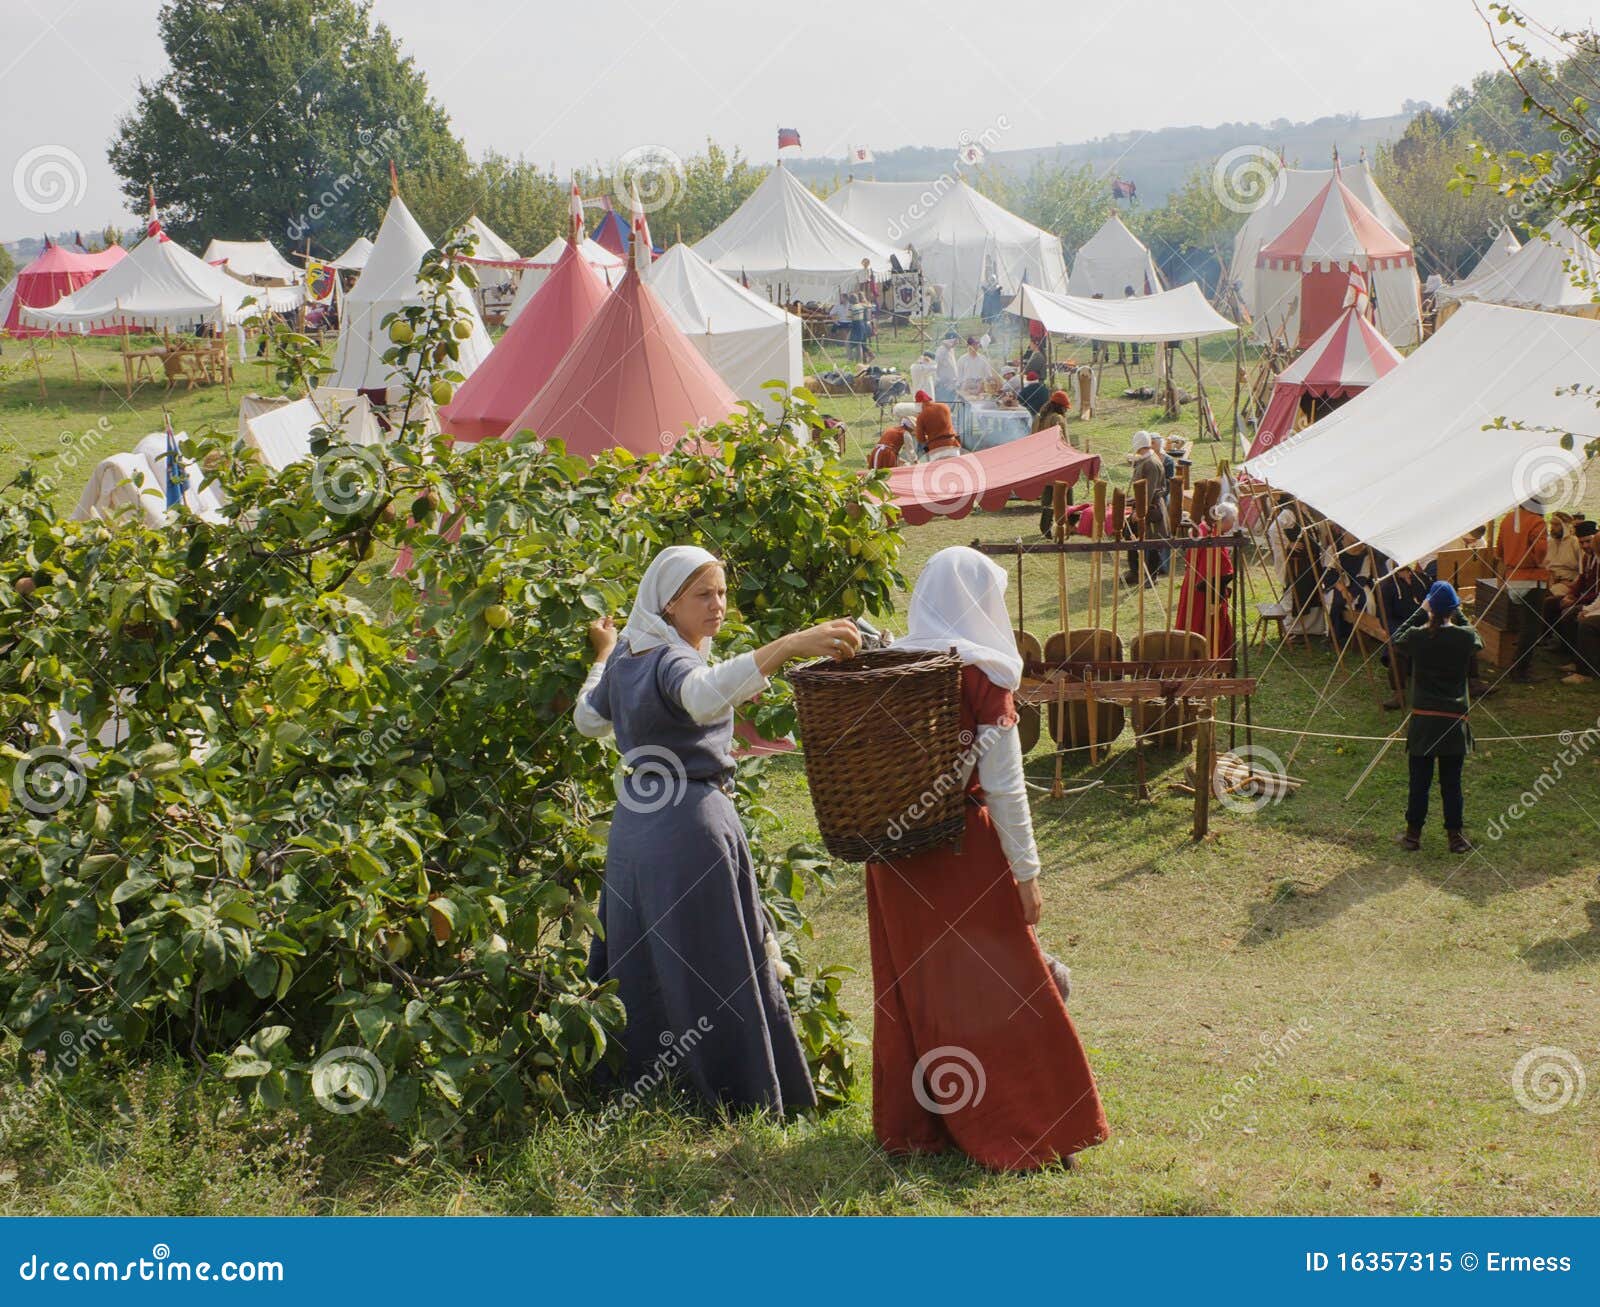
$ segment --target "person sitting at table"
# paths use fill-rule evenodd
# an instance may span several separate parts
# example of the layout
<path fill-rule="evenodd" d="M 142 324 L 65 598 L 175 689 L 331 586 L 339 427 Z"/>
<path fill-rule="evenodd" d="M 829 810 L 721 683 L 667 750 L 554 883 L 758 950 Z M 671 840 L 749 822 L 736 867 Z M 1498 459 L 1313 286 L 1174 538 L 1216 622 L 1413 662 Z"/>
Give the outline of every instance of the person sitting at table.
<path fill-rule="evenodd" d="M 1564 666 L 1563 683 L 1580 684 L 1600 674 L 1600 661 L 1590 659 L 1582 638 L 1586 613 L 1600 598 L 1600 527 L 1593 521 L 1579 520 L 1573 524 L 1572 534 L 1580 546 L 1581 562 L 1577 578 L 1560 599 L 1561 610 L 1555 619 L 1556 636 L 1572 661 Z"/>
<path fill-rule="evenodd" d="M 1381 705 L 1385 710 L 1396 711 L 1404 707 L 1404 688 L 1410 684 L 1410 665 L 1406 655 L 1392 644 L 1396 633 L 1410 622 L 1426 598 L 1431 582 L 1414 567 L 1408 564 L 1397 569 L 1378 584 L 1379 610 L 1385 621 L 1389 641 L 1381 653 L 1381 660 L 1388 666 L 1393 659 L 1393 676 L 1396 682 L 1394 693 Z"/>
<path fill-rule="evenodd" d="M 1551 514 L 1548 530 L 1548 542 L 1545 565 L 1550 575 L 1549 589 L 1542 603 L 1542 616 L 1547 627 L 1551 627 L 1560 617 L 1564 606 L 1562 600 L 1576 582 L 1582 565 L 1583 551 L 1572 528 L 1575 518 L 1563 511 Z"/>
<path fill-rule="evenodd" d="M 916 420 L 916 440 L 926 459 L 930 461 L 957 456 L 963 452 L 953 426 L 950 407 L 946 404 L 935 402 L 923 406 Z"/>
<path fill-rule="evenodd" d="M 1376 561 L 1369 547 L 1340 528 L 1336 528 L 1335 547 L 1324 551 L 1324 574 L 1322 586 L 1335 646 L 1341 649 L 1352 639 L 1359 614 L 1369 611 L 1376 569 Z"/>
<path fill-rule="evenodd" d="M 956 334 L 952 329 L 939 341 L 935 354 L 935 382 L 933 396 L 937 402 L 949 404 L 956 401 L 959 375 Z"/>
<path fill-rule="evenodd" d="M 904 443 L 906 432 L 902 426 L 897 425 L 883 430 L 877 442 L 869 452 L 866 462 L 868 468 L 874 470 L 893 468 L 900 465 L 900 453 Z"/>
<path fill-rule="evenodd" d="M 1528 684 L 1533 681 L 1532 669 L 1533 655 L 1543 629 L 1542 603 L 1538 598 L 1539 589 L 1550 579 L 1544 563 L 1549 545 L 1543 503 L 1536 499 L 1529 499 L 1504 516 L 1499 526 L 1496 542 L 1496 562 L 1507 594 L 1519 610 L 1520 617 L 1516 653 L 1511 670 L 1511 678 L 1515 683 Z"/>
<path fill-rule="evenodd" d="M 980 341 L 976 336 L 967 336 L 966 351 L 957 361 L 957 390 L 963 396 L 973 396 L 982 392 L 986 383 L 997 381 L 998 376 L 990 359 L 983 353 Z"/>

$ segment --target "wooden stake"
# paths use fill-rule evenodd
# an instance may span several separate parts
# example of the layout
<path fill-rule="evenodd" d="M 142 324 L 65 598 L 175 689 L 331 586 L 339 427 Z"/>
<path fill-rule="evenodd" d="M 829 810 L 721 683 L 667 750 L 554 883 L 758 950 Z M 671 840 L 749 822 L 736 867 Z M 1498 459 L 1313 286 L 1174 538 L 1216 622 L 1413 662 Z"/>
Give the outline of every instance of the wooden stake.
<path fill-rule="evenodd" d="M 1057 680 L 1057 724 L 1059 737 L 1056 741 L 1053 784 L 1051 794 L 1053 798 L 1064 798 L 1063 763 L 1066 727 L 1065 675 Z M 1064 656 L 1069 651 L 1066 634 L 1070 624 L 1067 585 L 1066 556 L 1064 551 L 1057 554 L 1058 572 L 1058 599 L 1063 631 L 1062 647 Z M 1053 487 L 1054 537 L 1057 543 L 1065 542 L 1066 534 L 1066 484 L 1057 482 Z"/>
<path fill-rule="evenodd" d="M 1197 727 L 1196 740 L 1195 807 L 1194 813 L 1193 838 L 1198 841 L 1204 838 L 1209 828 L 1209 803 L 1212 791 L 1215 760 L 1214 735 L 1214 720 L 1212 714 L 1212 702 L 1208 700 Z"/>
<path fill-rule="evenodd" d="M 35 368 L 41 400 L 47 400 L 48 396 L 42 368 L 37 350 L 37 338 L 30 335 L 29 340 L 30 355 Z"/>

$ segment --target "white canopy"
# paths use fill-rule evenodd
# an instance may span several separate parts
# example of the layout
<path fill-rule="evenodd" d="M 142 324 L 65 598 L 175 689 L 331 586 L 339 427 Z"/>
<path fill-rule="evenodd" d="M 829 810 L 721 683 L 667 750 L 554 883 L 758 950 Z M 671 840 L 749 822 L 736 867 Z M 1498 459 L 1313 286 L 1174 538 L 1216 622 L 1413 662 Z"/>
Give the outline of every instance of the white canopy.
<path fill-rule="evenodd" d="M 771 298 L 833 299 L 841 289 L 854 286 L 862 277 L 864 260 L 875 273 L 886 273 L 900 251 L 862 231 L 835 213 L 780 163 L 769 174 L 734 213 L 693 247 L 704 259 L 729 276 L 747 281 Z"/>
<path fill-rule="evenodd" d="M 1082 338 L 1126 342 L 1158 342 L 1186 339 L 1236 331 L 1236 325 L 1215 312 L 1195 283 L 1189 282 L 1171 290 L 1150 295 L 1114 300 L 1058 295 L 1026 285 L 1008 307 L 1008 311 L 1042 323 L 1048 332 Z"/>
<path fill-rule="evenodd" d="M 525 261 L 528 265 L 522 273 L 513 299 L 505 319 L 508 326 L 514 322 L 548 276 L 566 248 L 567 238 L 561 235 Z M 613 288 L 620 282 L 627 269 L 626 261 L 585 236 L 579 243 L 579 254 L 599 272 L 608 287 Z"/>
<path fill-rule="evenodd" d="M 316 395 L 248 414 L 241 405 L 240 436 L 245 445 L 256 450 L 267 465 L 278 470 L 310 457 L 312 432 L 319 427 L 329 428 L 332 443 L 366 445 L 381 444 L 382 432 L 365 395 L 319 390 Z"/>
<path fill-rule="evenodd" d="M 261 313 L 261 303 L 244 304 L 247 297 L 262 301 L 266 297 L 160 234 L 144 238 L 129 254 L 93 280 L 48 308 L 22 307 L 20 317 L 25 324 L 46 327 L 77 327 L 87 330 L 104 326 L 129 325 L 154 329 L 185 329 L 201 322 L 235 325 Z"/>
<path fill-rule="evenodd" d="M 213 239 L 204 250 L 203 260 L 212 265 L 224 265 L 227 271 L 240 280 L 277 283 L 281 285 L 293 285 L 303 280 L 303 271 L 290 264 L 269 241 L 232 241 Z"/>
<path fill-rule="evenodd" d="M 503 261 L 516 260 L 520 257 L 513 247 L 496 233 L 474 213 L 462 226 L 464 230 L 476 235 L 477 241 L 473 256 L 475 258 Z"/>
<path fill-rule="evenodd" d="M 364 269 L 374 247 L 373 242 L 365 236 L 358 236 L 344 252 L 329 262 L 331 266 L 342 270 L 359 272 Z"/>
<path fill-rule="evenodd" d="M 673 245 L 651 265 L 645 278 L 684 333 L 739 398 L 760 403 L 769 418 L 777 416 L 782 408 L 762 386 L 775 379 L 792 388 L 802 383 L 804 375 L 802 325 L 799 319 L 719 272 L 685 244 Z"/>
<path fill-rule="evenodd" d="M 344 301 L 340 332 L 331 375 L 326 380 L 327 386 L 352 390 L 400 385 L 401 379 L 382 359 L 391 344 L 382 322 L 385 316 L 409 305 L 421 303 L 425 293 L 416 278 L 422 259 L 433 245 L 397 194 L 392 200 L 365 268 Z M 459 282 L 453 282 L 450 293 L 458 308 L 469 317 L 473 332 L 461 343 L 456 369 L 468 377 L 493 347 L 471 295 Z"/>
<path fill-rule="evenodd" d="M 957 316 L 974 316 L 981 311 L 984 285 L 991 274 L 1009 297 L 1025 283 L 1055 292 L 1067 291 L 1067 274 L 1060 239 L 1011 213 L 965 182 L 944 177 L 934 183 L 849 181 L 826 199 L 827 206 L 858 229 L 895 247 L 910 246 L 916 252 L 925 279 L 946 288 L 946 311 Z"/>
<path fill-rule="evenodd" d="M 1600 284 L 1600 253 L 1561 219 L 1553 219 L 1544 232 L 1492 267 L 1480 266 L 1468 279 L 1442 288 L 1437 295 L 1442 299 L 1463 301 L 1470 300 L 1549 310 L 1600 312 L 1594 300 L 1592 286 Z M 1589 279 L 1591 286 L 1580 286 L 1575 279 Z"/>
<path fill-rule="evenodd" d="M 1589 394 L 1560 393 L 1571 387 L 1600 387 L 1600 322 L 1568 316 L 1469 302 L 1399 367 L 1302 432 L 1245 464 L 1246 472 L 1300 498 L 1397 562 L 1413 562 L 1573 474 L 1583 463 L 1582 442 L 1600 436 L 1600 413 Z M 1484 429 L 1502 418 L 1531 429 Z M 1577 449 L 1561 449 L 1561 432 L 1575 434 Z"/>
<path fill-rule="evenodd" d="M 1103 225 L 1078 251 L 1074 258 L 1067 290 L 1071 296 L 1091 297 L 1097 294 L 1106 300 L 1124 299 L 1130 286 L 1135 297 L 1162 291 L 1163 286 L 1159 272 L 1148 249 L 1124 224 L 1119 214 L 1113 211 Z"/>
<path fill-rule="evenodd" d="M 1335 175 L 1334 169 L 1308 170 L 1282 168 L 1276 175 L 1261 206 L 1250 212 L 1235 239 L 1229 278 L 1237 287 L 1242 305 L 1254 316 L 1260 318 L 1257 289 L 1257 262 L 1260 252 L 1287 229 Z M 1342 166 L 1336 175 L 1377 218 L 1384 228 L 1407 244 L 1412 244 L 1409 228 L 1378 187 L 1364 158 L 1353 166 Z"/>
<path fill-rule="evenodd" d="M 1524 247 L 1508 223 L 1502 227 L 1494 240 L 1475 266 L 1471 275 L 1475 277 L 1500 269 L 1519 251 Z"/>

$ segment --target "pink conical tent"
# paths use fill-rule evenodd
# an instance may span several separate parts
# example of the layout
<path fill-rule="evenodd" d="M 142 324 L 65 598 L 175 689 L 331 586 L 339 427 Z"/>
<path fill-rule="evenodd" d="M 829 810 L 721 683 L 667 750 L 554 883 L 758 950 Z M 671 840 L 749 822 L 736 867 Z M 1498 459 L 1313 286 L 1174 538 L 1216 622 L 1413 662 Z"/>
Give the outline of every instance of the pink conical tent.
<path fill-rule="evenodd" d="M 124 257 L 127 252 L 118 244 L 98 253 L 74 252 L 47 240 L 46 248 L 17 274 L 13 282 L 0 292 L 0 330 L 19 338 L 57 334 L 50 329 L 22 324 L 19 314 L 23 308 L 51 308 L 61 299 L 85 285 Z M 108 335 L 129 329 L 115 326 L 99 326 L 89 334 Z"/>
<path fill-rule="evenodd" d="M 1402 357 L 1372 323 L 1353 306 L 1346 308 L 1327 331 L 1277 377 L 1271 398 L 1247 457 L 1256 458 L 1293 434 L 1303 398 L 1340 402 L 1369 387 L 1402 363 Z M 1324 408 L 1335 407 L 1333 403 L 1324 403 Z"/>
<path fill-rule="evenodd" d="M 1261 249 L 1257 262 L 1258 310 L 1273 331 L 1300 348 L 1310 346 L 1340 315 L 1351 268 L 1358 268 L 1368 276 L 1377 308 L 1378 327 L 1393 344 L 1404 346 L 1420 342 L 1420 291 L 1411 244 L 1389 230 L 1335 173 L 1284 231 Z"/>
<path fill-rule="evenodd" d="M 500 435 L 537 395 L 610 294 L 601 275 L 582 256 L 576 244 L 569 242 L 561 258 L 528 304 L 478 369 L 462 384 L 451 404 L 440 411 L 441 427 L 458 440 L 472 442 Z"/>
<path fill-rule="evenodd" d="M 590 457 L 618 445 L 639 454 L 659 453 L 682 437 L 688 428 L 720 423 L 739 407 L 737 397 L 682 332 L 663 303 L 631 266 L 620 285 L 614 290 L 533 401 L 504 429 L 507 437 L 525 428 L 564 441 L 569 451 Z"/>

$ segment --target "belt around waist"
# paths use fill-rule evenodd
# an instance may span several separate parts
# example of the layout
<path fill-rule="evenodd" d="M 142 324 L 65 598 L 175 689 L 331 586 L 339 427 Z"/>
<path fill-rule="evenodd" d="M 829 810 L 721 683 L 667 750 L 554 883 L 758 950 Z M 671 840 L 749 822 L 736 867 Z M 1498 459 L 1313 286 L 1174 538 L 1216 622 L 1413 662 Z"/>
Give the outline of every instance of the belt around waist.
<path fill-rule="evenodd" d="M 1465 712 L 1458 712 L 1414 708 L 1410 711 L 1412 716 L 1430 717 L 1464 721 L 1468 719 L 1469 714 Z"/>

